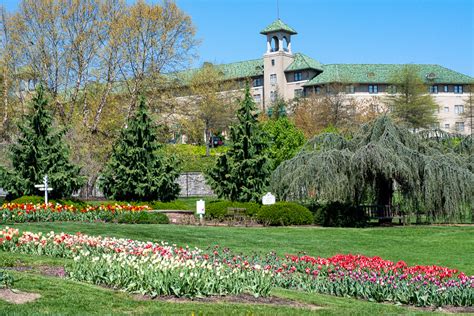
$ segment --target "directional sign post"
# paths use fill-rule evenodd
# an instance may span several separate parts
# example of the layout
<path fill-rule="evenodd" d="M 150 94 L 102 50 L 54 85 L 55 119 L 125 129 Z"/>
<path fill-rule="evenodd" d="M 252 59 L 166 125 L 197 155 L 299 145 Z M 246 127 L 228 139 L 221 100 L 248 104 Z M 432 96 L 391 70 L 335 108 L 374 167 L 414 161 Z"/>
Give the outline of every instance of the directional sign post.
<path fill-rule="evenodd" d="M 48 204 L 48 192 L 53 190 L 53 188 L 48 187 L 48 177 L 46 174 L 43 179 L 43 184 L 39 184 L 34 186 L 40 190 L 45 192 L 45 204 Z"/>

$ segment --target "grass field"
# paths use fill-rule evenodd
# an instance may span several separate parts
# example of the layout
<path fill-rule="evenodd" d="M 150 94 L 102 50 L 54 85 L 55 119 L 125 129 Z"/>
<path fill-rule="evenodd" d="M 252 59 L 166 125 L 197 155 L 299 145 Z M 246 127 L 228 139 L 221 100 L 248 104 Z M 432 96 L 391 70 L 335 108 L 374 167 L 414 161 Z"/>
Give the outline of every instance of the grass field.
<path fill-rule="evenodd" d="M 179 245 L 188 245 L 203 248 L 217 244 L 228 247 L 237 252 L 250 253 L 263 253 L 274 251 L 281 255 L 303 251 L 314 256 L 329 256 L 339 253 L 358 253 L 396 261 L 403 260 L 410 264 L 435 264 L 457 268 L 469 274 L 474 274 L 474 227 L 436 227 L 430 226 L 354 229 L 320 228 L 311 227 L 293 228 L 248 228 L 157 225 L 82 224 L 78 223 L 39 223 L 37 224 L 18 224 L 13 226 L 22 230 L 49 232 L 50 230 L 74 233 L 78 231 L 94 235 L 103 235 L 155 241 L 163 240 Z M 382 304 L 316 294 L 311 294 L 277 289 L 272 293 L 277 296 L 294 299 L 302 303 L 317 304 L 323 308 L 316 310 L 309 310 L 277 306 L 220 303 L 173 303 L 161 301 L 138 301 L 130 295 L 86 284 L 41 275 L 33 270 L 26 272 L 15 272 L 15 276 L 20 277 L 16 287 L 22 290 L 40 293 L 43 297 L 36 302 L 20 306 L 14 306 L 0 301 L 0 314 L 13 313 L 33 314 L 38 313 L 86 314 L 182 314 L 189 315 L 214 314 L 218 315 L 237 314 L 270 314 L 285 315 L 324 314 L 405 314 L 422 313 L 422 311 L 388 304 Z M 6 253 L 0 252 L 0 265 L 17 260 L 28 266 L 55 265 L 64 265 L 65 261 L 61 259 Z"/>

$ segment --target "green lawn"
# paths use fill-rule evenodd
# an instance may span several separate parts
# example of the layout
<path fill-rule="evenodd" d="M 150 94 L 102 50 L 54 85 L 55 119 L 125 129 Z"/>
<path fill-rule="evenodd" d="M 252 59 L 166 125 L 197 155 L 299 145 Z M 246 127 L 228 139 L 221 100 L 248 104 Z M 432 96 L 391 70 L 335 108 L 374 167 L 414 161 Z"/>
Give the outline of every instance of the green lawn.
<path fill-rule="evenodd" d="M 36 224 L 17 224 L 13 226 L 22 230 L 49 232 L 50 230 L 74 233 L 80 231 L 84 233 L 157 241 L 163 240 L 180 245 L 188 245 L 203 248 L 217 244 L 245 253 L 277 251 L 280 255 L 302 251 L 315 256 L 328 256 L 340 253 L 359 253 L 394 260 L 404 260 L 409 264 L 437 264 L 457 268 L 469 274 L 474 274 L 474 237 L 474 227 L 435 227 L 429 226 L 356 229 L 320 228 L 313 227 L 295 228 L 246 228 L 155 225 L 82 224 L 78 223 L 40 223 Z M 311 294 L 277 289 L 272 293 L 277 296 L 291 298 L 303 303 L 310 303 L 322 306 L 321 310 L 308 310 L 277 306 L 217 303 L 173 303 L 158 301 L 138 301 L 128 294 L 68 280 L 43 276 L 33 271 L 14 274 L 20 278 L 16 287 L 26 291 L 39 292 L 43 297 L 36 302 L 20 306 L 14 306 L 0 301 L 0 314 L 11 313 L 24 313 L 101 314 L 179 314 L 192 315 L 217 314 L 221 315 L 236 314 L 266 314 L 285 315 L 324 314 L 391 314 L 422 313 L 418 310 L 386 304 L 381 304 L 317 294 Z M 19 260 L 26 265 L 64 265 L 67 261 L 60 259 L 32 256 L 0 252 L 0 265 L 8 265 Z"/>

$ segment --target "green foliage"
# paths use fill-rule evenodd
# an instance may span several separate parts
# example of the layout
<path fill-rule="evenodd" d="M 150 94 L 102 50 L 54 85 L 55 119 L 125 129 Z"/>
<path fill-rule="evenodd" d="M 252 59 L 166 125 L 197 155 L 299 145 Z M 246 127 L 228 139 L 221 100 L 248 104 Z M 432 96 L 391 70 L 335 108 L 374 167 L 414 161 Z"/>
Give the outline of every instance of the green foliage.
<path fill-rule="evenodd" d="M 296 203 L 286 202 L 279 202 L 272 205 L 264 206 L 258 211 L 257 216 L 258 221 L 265 225 L 276 226 L 303 225 L 311 225 L 313 222 L 313 216 L 311 212 L 305 207 L 301 205 Z"/>
<path fill-rule="evenodd" d="M 426 142 L 419 136 L 402 127 L 395 125 L 388 116 L 382 116 L 362 127 L 349 141 L 336 134 L 321 134 L 307 143 L 296 157 L 281 164 L 272 175 L 272 190 L 281 199 L 305 200 L 309 197 L 316 196 L 318 200 L 347 202 L 356 205 L 367 201 L 371 204 L 390 205 L 395 190 L 414 206 L 411 210 L 423 211 L 433 218 L 443 218 L 450 221 L 455 221 L 464 205 L 472 205 L 474 197 L 474 174 L 469 169 L 468 160 L 465 155 L 458 154 L 454 151 L 442 151 Z"/>
<path fill-rule="evenodd" d="M 361 209 L 350 204 L 338 202 L 333 202 L 320 205 L 318 204 L 312 206 L 312 211 L 314 214 L 314 220 L 315 224 L 328 227 L 365 227 L 367 224 L 367 220 L 362 210 Z"/>
<path fill-rule="evenodd" d="M 392 85 L 392 89 L 395 89 L 392 94 L 387 97 L 387 105 L 391 108 L 394 118 L 411 128 L 415 129 L 422 128 L 428 128 L 437 122 L 436 112 L 438 105 L 430 94 L 427 94 L 428 88 L 425 84 L 417 66 L 413 65 L 405 65 L 400 71 L 392 75 L 391 81 Z"/>
<path fill-rule="evenodd" d="M 15 281 L 12 275 L 8 273 L 8 272 L 4 270 L 0 270 L 0 289 L 9 288 L 13 287 Z"/>
<path fill-rule="evenodd" d="M 20 136 L 17 142 L 9 148 L 13 170 L 7 170 L 0 167 L 0 185 L 9 193 L 10 197 L 16 197 L 24 195 L 40 195 L 40 191 L 34 185 L 43 183 L 44 175 L 49 176 L 49 186 L 54 189 L 50 192 L 51 198 L 67 197 L 80 188 L 84 182 L 84 178 L 79 175 L 80 168 L 69 162 L 69 149 L 63 139 L 66 130 L 55 130 L 52 115 L 48 109 L 48 103 L 43 86 L 39 85 L 31 103 L 30 111 L 19 126 Z"/>
<path fill-rule="evenodd" d="M 113 152 L 102 173 L 99 184 L 104 193 L 108 198 L 127 201 L 136 200 L 150 201 L 159 200 L 166 202 L 176 199 L 179 193 L 179 185 L 174 181 L 178 178 L 180 171 L 176 157 L 165 155 L 161 145 L 157 141 L 155 128 L 147 110 L 143 97 L 136 113 L 128 122 L 128 127 L 123 129 L 117 142 L 113 148 Z"/>
<path fill-rule="evenodd" d="M 39 204 L 44 203 L 44 197 L 38 196 L 31 196 L 25 195 L 27 196 L 22 196 L 13 200 L 9 201 L 12 203 L 24 204 L 25 203 Z"/>
<path fill-rule="evenodd" d="M 204 172 L 216 164 L 217 156 L 226 152 L 228 148 L 227 146 L 220 146 L 216 148 L 210 148 L 210 156 L 206 156 L 206 146 L 201 146 L 186 144 L 177 144 L 175 145 L 166 145 L 165 150 L 167 154 L 172 154 L 176 156 L 180 162 L 182 166 L 182 170 L 186 172 L 191 172 L 195 171 L 200 172 Z"/>
<path fill-rule="evenodd" d="M 271 169 L 273 170 L 284 161 L 293 158 L 305 142 L 305 138 L 303 132 L 296 127 L 287 117 L 283 116 L 275 120 L 271 119 L 266 121 L 262 124 L 262 128 L 265 134 L 266 141 L 269 145 L 266 152 L 271 161 Z"/>
<path fill-rule="evenodd" d="M 240 208 L 245 209 L 245 216 L 253 217 L 257 214 L 261 207 L 261 205 L 257 203 L 253 202 L 243 202 L 221 201 L 209 201 L 206 205 L 205 217 L 209 219 L 215 219 L 222 220 L 228 213 L 228 208 Z"/>
<path fill-rule="evenodd" d="M 146 204 L 148 205 L 154 210 L 189 210 L 189 208 L 188 204 L 182 201 L 178 200 L 170 202 L 168 202 L 154 201 L 150 203 Z"/>
<path fill-rule="evenodd" d="M 117 223 L 134 224 L 169 224 L 169 219 L 166 215 L 162 213 L 152 212 L 147 212 L 141 211 L 139 212 L 122 212 L 117 218 Z"/>
<path fill-rule="evenodd" d="M 245 91 L 245 96 L 237 113 L 238 123 L 230 127 L 230 134 L 231 144 L 228 151 L 219 157 L 215 166 L 209 170 L 206 176 L 209 184 L 214 191 L 219 197 L 242 202 L 255 201 L 259 201 L 268 184 L 268 178 L 270 174 L 269 165 L 269 160 L 265 154 L 267 146 L 264 140 L 255 112 L 255 104 L 250 94 L 250 89 L 247 83 Z"/>

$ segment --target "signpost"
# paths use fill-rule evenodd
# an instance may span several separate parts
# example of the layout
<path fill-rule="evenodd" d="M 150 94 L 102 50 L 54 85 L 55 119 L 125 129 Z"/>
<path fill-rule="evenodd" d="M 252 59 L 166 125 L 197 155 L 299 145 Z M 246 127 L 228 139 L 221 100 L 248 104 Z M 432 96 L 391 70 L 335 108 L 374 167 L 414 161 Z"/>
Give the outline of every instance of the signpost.
<path fill-rule="evenodd" d="M 198 200 L 196 203 L 196 213 L 199 215 L 200 221 L 201 226 L 203 223 L 203 216 L 205 213 L 205 201 L 203 200 Z"/>
<path fill-rule="evenodd" d="M 270 205 L 275 204 L 275 200 L 276 200 L 274 195 L 273 195 L 269 192 L 263 196 L 262 199 L 262 204 L 265 205 Z"/>
<path fill-rule="evenodd" d="M 48 177 L 46 174 L 43 179 L 43 184 L 39 184 L 34 186 L 40 190 L 45 192 L 45 204 L 48 204 L 48 192 L 53 190 L 53 188 L 48 187 Z"/>

